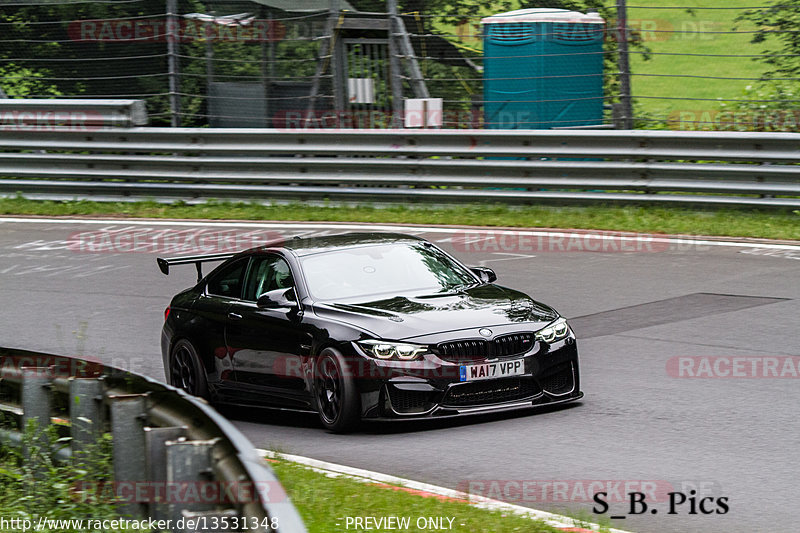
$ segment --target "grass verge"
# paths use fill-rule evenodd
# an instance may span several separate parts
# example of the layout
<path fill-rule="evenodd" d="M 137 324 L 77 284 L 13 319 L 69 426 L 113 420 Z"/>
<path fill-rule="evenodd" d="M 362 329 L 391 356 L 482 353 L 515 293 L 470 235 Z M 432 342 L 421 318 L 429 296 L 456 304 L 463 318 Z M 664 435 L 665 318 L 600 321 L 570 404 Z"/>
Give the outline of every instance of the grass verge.
<path fill-rule="evenodd" d="M 767 68 L 765 64 L 745 56 L 762 54 L 765 46 L 752 44 L 753 31 L 757 29 L 753 24 L 734 20 L 746 9 L 773 3 L 762 0 L 685 0 L 666 5 L 678 5 L 683 8 L 665 8 L 665 2 L 658 0 L 638 0 L 628 5 L 628 17 L 631 27 L 639 31 L 644 42 L 655 54 L 646 62 L 639 53 L 632 54 L 631 61 L 633 91 L 638 110 L 656 119 L 679 118 L 681 112 L 688 114 L 687 121 L 694 120 L 704 111 L 720 110 L 721 100 L 743 98 L 744 87 L 756 84 Z M 711 54 L 717 57 L 700 57 L 696 54 Z M 688 123 L 682 126 L 692 128 L 694 124 Z M 684 8 L 695 8 L 692 12 Z"/>
<path fill-rule="evenodd" d="M 270 464 L 298 510 L 311 533 L 347 530 L 347 518 L 364 517 L 395 517 L 408 520 L 408 528 L 378 529 L 374 531 L 429 531 L 430 527 L 426 528 L 420 527 L 425 519 L 441 519 L 446 530 L 457 532 L 487 532 L 498 533 L 515 532 L 538 533 L 564 533 L 542 522 L 510 513 L 480 509 L 465 502 L 432 497 L 426 497 L 408 492 L 404 488 L 381 484 L 369 484 L 343 477 L 332 478 L 295 463 L 283 460 Z M 354 528 L 351 522 L 350 530 L 364 528 Z"/>
<path fill-rule="evenodd" d="M 189 205 L 181 202 L 169 205 L 152 202 L 114 203 L 81 201 L 65 202 L 28 200 L 21 198 L 0 198 L 0 215 L 85 216 L 98 216 L 259 221 L 307 221 L 468 225 L 504 227 L 548 227 L 697 235 L 724 236 L 800 240 L 800 211 L 766 211 L 739 209 L 703 211 L 679 208 L 594 206 L 590 207 L 559 207 L 539 206 L 518 208 L 499 205 L 470 205 L 447 207 L 419 207 L 397 206 L 386 207 L 356 206 L 311 206 L 303 204 L 261 205 L 256 204 L 213 202 L 197 205 Z"/>

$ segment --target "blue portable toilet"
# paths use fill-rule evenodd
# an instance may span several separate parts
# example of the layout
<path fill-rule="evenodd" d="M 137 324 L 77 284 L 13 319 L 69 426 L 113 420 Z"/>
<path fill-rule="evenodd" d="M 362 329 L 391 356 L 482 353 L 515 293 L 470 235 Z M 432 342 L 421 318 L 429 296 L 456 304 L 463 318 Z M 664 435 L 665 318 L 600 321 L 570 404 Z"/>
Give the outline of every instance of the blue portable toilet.
<path fill-rule="evenodd" d="M 498 14 L 482 19 L 484 39 L 484 109 L 485 129 L 548 129 L 552 128 L 599 125 L 603 123 L 603 59 L 604 19 L 596 13 L 583 13 L 561 9 L 533 8 Z"/>

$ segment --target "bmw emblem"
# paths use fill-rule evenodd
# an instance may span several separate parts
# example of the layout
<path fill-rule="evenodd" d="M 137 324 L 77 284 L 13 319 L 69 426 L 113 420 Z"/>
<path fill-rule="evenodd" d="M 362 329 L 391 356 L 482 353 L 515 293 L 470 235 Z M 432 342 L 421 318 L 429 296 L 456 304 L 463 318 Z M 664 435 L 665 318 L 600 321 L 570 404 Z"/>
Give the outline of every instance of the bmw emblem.
<path fill-rule="evenodd" d="M 492 331 L 490 329 L 486 328 L 482 328 L 479 330 L 479 334 L 485 337 L 489 337 L 492 335 Z"/>

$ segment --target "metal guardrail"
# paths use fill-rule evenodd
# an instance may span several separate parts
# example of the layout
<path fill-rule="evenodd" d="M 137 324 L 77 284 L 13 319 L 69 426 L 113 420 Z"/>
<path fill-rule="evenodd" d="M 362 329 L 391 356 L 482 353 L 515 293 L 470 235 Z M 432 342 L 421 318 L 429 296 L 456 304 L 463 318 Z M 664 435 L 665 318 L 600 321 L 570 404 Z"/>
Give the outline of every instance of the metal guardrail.
<path fill-rule="evenodd" d="M 100 99 L 14 99 L 0 98 L 0 132 L 12 130 L 37 130 L 67 127 L 77 130 L 92 131 L 103 128 L 127 128 L 146 125 L 149 121 L 144 100 Z"/>
<path fill-rule="evenodd" d="M 422 201 L 449 203 L 491 201 L 511 204 L 620 202 L 800 208 L 800 134 L 723 132 L 510 130 L 329 130 L 134 128 L 126 130 L 86 132 L 68 131 L 13 131 L 0 138 L 0 193 L 38 197 L 161 200 L 222 198 L 259 201 L 282 200 L 352 200 L 372 203 Z"/>
<path fill-rule="evenodd" d="M 306 532 L 303 522 L 274 475 L 250 443 L 230 422 L 204 402 L 177 389 L 146 377 L 98 363 L 60 356 L 0 347 L 0 410 L 17 421 L 18 429 L 0 430 L 0 440 L 18 446 L 23 440 L 21 428 L 26 428 L 30 419 L 40 429 L 55 421 L 70 430 L 70 447 L 60 453 L 63 460 L 92 447 L 102 431 L 111 431 L 113 443 L 113 464 L 115 483 L 130 483 L 126 493 L 147 494 L 144 502 L 135 497 L 121 503 L 120 512 L 135 517 L 151 517 L 156 520 L 171 520 L 173 525 L 190 518 L 210 524 L 216 519 L 246 518 L 247 531 Z M 191 493 L 192 489 L 204 495 L 218 491 L 225 498 L 169 498 L 169 494 Z"/>

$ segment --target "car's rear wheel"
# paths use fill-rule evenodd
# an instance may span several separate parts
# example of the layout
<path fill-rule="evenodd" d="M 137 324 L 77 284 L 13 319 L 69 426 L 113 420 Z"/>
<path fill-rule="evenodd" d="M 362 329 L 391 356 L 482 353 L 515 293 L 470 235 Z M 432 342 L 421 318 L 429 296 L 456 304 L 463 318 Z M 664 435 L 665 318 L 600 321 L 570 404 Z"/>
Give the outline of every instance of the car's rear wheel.
<path fill-rule="evenodd" d="M 173 345 L 172 354 L 170 361 L 170 383 L 174 386 L 180 388 L 193 395 L 204 398 L 208 398 L 208 392 L 206 376 L 196 351 L 191 342 L 185 339 L 181 339 Z"/>
<path fill-rule="evenodd" d="M 360 400 L 353 375 L 347 369 L 346 361 L 338 351 L 332 348 L 327 348 L 320 353 L 316 362 L 314 376 L 314 388 L 318 412 L 321 421 L 326 428 L 334 432 L 341 433 L 351 431 L 360 423 Z"/>

